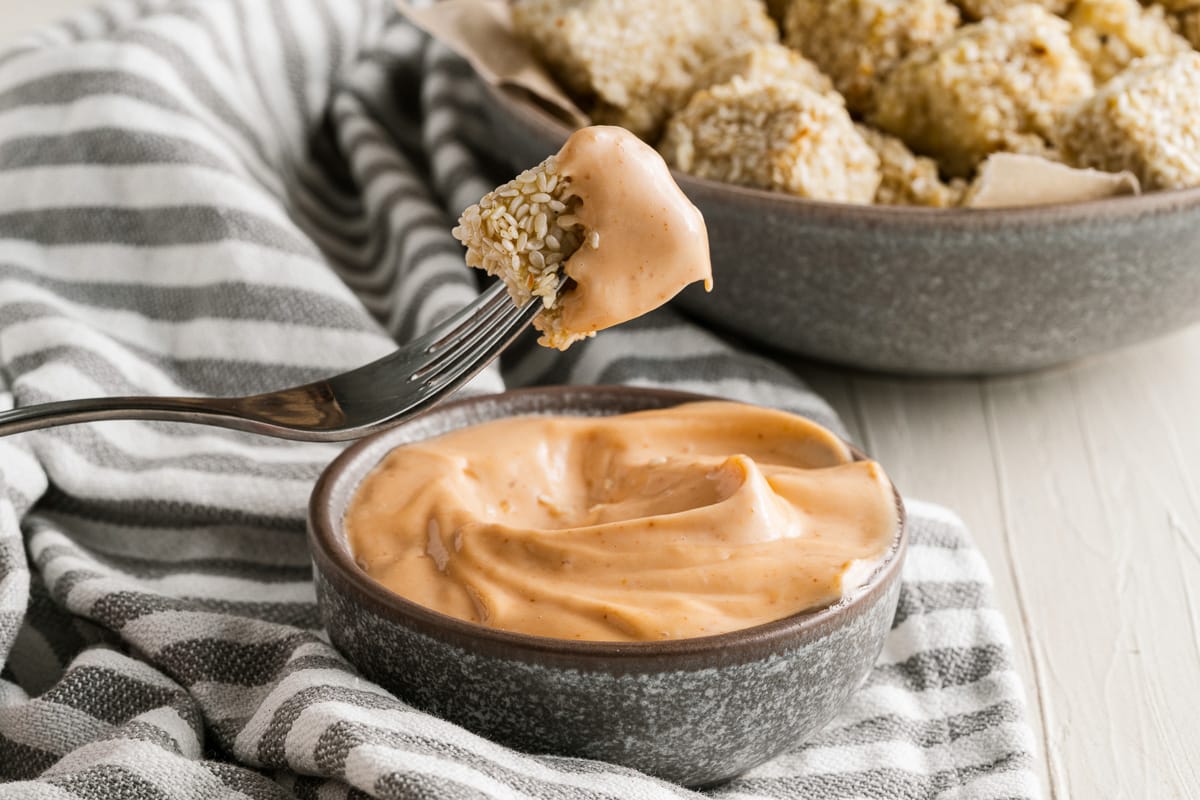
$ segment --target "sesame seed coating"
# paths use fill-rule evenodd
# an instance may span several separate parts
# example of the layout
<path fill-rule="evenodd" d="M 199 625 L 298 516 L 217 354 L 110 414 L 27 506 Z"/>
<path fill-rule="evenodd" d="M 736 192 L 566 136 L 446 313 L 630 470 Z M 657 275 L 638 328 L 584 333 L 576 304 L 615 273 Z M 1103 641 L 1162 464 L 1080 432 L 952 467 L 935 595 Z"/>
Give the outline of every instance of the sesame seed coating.
<path fill-rule="evenodd" d="M 1095 89 L 1090 69 L 1070 44 L 1068 23 L 1034 4 L 1025 4 L 983 21 L 965 26 L 937 45 L 911 54 L 894 69 L 877 92 L 877 109 L 868 119 L 880 129 L 900 137 L 916 152 L 935 157 L 945 175 L 965 177 L 990 153 L 998 151 L 1026 152 L 1044 150 L 1043 138 L 1051 134 L 1059 111 L 1088 96 Z"/>
<path fill-rule="evenodd" d="M 697 91 L 728 82 L 737 76 L 751 82 L 796 82 L 839 103 L 843 102 L 841 95 L 835 90 L 831 81 L 818 67 L 795 50 L 779 43 L 764 43 L 730 56 L 712 61 L 698 74 L 692 90 Z"/>
<path fill-rule="evenodd" d="M 686 107 L 670 119 L 660 149 L 669 165 L 704 178 L 790 193 L 808 198 L 864 204 L 871 202 L 880 183 L 879 158 L 857 131 L 845 107 L 795 82 L 748 81 L 737 76 L 730 81 L 696 93 Z"/>
<path fill-rule="evenodd" d="M 830 77 L 852 111 L 866 114 L 873 105 L 875 90 L 881 80 L 909 53 L 936 43 L 951 35 L 959 22 L 959 12 L 948 0 L 793 0 L 788 9 L 785 24 L 785 41 L 812 60 Z"/>
<path fill-rule="evenodd" d="M 667 116 L 686 102 L 696 72 L 707 62 L 758 43 L 778 40 L 778 31 L 760 0 L 653 0 L 516 0 L 512 7 L 514 30 L 530 43 L 536 55 L 547 65 L 553 76 L 588 107 L 594 122 L 622 125 L 648 141 L 654 140 Z"/>
<path fill-rule="evenodd" d="M 947 184 L 940 179 L 936 162 L 929 158 L 915 155 L 899 139 L 859 123 L 856 129 L 868 145 L 872 147 L 880 158 L 881 182 L 874 198 L 874 203 L 888 205 L 907 205 L 937 207 L 949 207 L 958 205 L 965 189 L 965 183 L 959 179 Z"/>
<path fill-rule="evenodd" d="M 1173 31 L 1161 6 L 1144 7 L 1135 0 L 1077 0 L 1067 18 L 1072 26 L 1071 39 L 1076 49 L 1090 65 L 1097 83 L 1103 83 L 1121 71 L 1136 59 L 1152 55 L 1169 55 L 1190 50 L 1191 46 L 1185 39 Z"/>
<path fill-rule="evenodd" d="M 1077 106 L 1066 116 L 1059 135 L 1061 148 L 1068 162 L 1076 166 L 1091 167 L 1113 172 L 1129 170 L 1139 178 L 1144 189 L 1171 189 L 1200 185 L 1200 79 L 1200 53 L 1192 52 L 1169 57 L 1152 57 L 1139 61 L 1111 80 L 1092 96 Z"/>
<path fill-rule="evenodd" d="M 552 157 L 485 195 L 481 200 L 464 211 L 451 234 L 467 247 L 466 263 L 503 280 L 514 302 L 521 305 L 536 297 L 542 301 L 544 309 L 534 323 L 543 333 L 540 343 L 561 349 L 588 335 L 566 331 L 561 325 L 561 313 L 556 304 L 558 288 L 564 263 L 583 244 L 584 231 L 572 212 L 578 207 L 578 199 L 569 190 L 570 181 L 559 174 L 556 156 Z"/>

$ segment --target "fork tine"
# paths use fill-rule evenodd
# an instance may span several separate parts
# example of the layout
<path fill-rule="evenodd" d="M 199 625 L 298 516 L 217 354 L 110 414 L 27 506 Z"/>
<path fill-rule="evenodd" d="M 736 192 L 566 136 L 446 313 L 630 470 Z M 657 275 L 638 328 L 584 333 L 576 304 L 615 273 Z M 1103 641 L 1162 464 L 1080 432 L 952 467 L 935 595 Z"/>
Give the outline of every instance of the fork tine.
<path fill-rule="evenodd" d="M 474 327 L 480 315 L 489 313 L 498 308 L 502 308 L 512 303 L 503 281 L 498 281 L 478 297 L 438 325 L 418 341 L 427 353 L 440 348 Z"/>
<path fill-rule="evenodd" d="M 441 365 L 451 362 L 472 349 L 477 341 L 498 326 L 507 326 L 522 309 L 509 302 L 486 309 L 475 316 L 469 326 L 459 326 L 457 335 L 453 337 L 444 337 L 436 344 L 425 348 L 424 352 L 429 358 L 414 370 L 410 376 L 410 380 L 420 380 L 437 371 Z"/>
<path fill-rule="evenodd" d="M 521 331 L 542 308 L 541 301 L 535 300 L 521 307 L 512 305 L 479 321 L 478 325 L 465 333 L 456 341 L 436 353 L 432 358 L 413 373 L 410 379 L 422 381 L 431 386 L 446 372 L 460 369 L 460 363 L 475 361 L 481 352 L 488 352 L 500 340 L 507 341 Z"/>
<path fill-rule="evenodd" d="M 389 428 L 429 408 L 475 375 L 496 357 L 541 311 L 543 304 L 535 299 L 518 308 L 508 297 L 504 284 L 499 283 L 427 334 L 370 363 L 312 383 L 250 396 L 222 398 L 176 397 L 139 397 L 91 398 L 36 405 L 0 412 L 0 436 L 61 425 L 107 419 L 155 420 L 206 424 L 292 439 L 310 441 L 344 441 Z M 420 375 L 414 380 L 414 364 Z"/>
<path fill-rule="evenodd" d="M 497 332 L 496 336 L 489 344 L 481 358 L 461 360 L 421 385 L 423 402 L 437 403 L 442 397 L 455 391 L 475 376 L 497 356 L 517 334 L 507 335 L 503 330 Z"/>

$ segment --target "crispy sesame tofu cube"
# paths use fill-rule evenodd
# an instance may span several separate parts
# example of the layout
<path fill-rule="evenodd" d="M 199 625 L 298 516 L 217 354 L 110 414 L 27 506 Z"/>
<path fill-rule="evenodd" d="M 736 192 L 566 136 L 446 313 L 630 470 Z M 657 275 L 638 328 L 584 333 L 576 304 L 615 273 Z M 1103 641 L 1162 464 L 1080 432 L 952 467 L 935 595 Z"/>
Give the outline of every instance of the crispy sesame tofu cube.
<path fill-rule="evenodd" d="M 1144 7 L 1135 0 L 1077 0 L 1067 18 L 1072 26 L 1071 39 L 1075 47 L 1090 65 L 1097 83 L 1102 83 L 1116 75 L 1136 59 L 1154 55 L 1170 55 L 1189 51 L 1191 47 L 1188 41 L 1173 31 L 1162 6 Z"/>
<path fill-rule="evenodd" d="M 763 42 L 778 41 L 778 31 L 760 0 L 654 0 L 516 0 L 512 6 L 514 30 L 527 40 L 554 77 L 586 105 L 590 105 L 594 121 L 624 126 L 643 138 L 653 141 L 667 116 L 686 102 L 696 73 L 706 62 Z"/>
<path fill-rule="evenodd" d="M 862 140 L 844 106 L 794 82 L 747 81 L 738 77 L 695 94 L 683 110 L 675 114 L 668 123 L 660 149 L 670 166 L 708 179 L 790 193 L 808 198 L 863 204 L 872 202 L 880 181 L 878 155 Z"/>
<path fill-rule="evenodd" d="M 1095 89 L 1090 69 L 1070 44 L 1068 23 L 1036 5 L 1024 4 L 992 18 L 963 27 L 936 46 L 912 53 L 892 72 L 877 93 L 877 107 L 869 120 L 877 127 L 900 138 L 916 152 L 936 158 L 944 175 L 966 177 L 987 156 L 995 151 L 1038 152 L 1045 149 L 1044 139 L 1052 134 L 1058 113 L 1089 95 Z"/>
<path fill-rule="evenodd" d="M 739 77 L 751 82 L 795 82 L 828 97 L 836 102 L 843 102 L 829 78 L 820 71 L 817 66 L 793 49 L 778 43 L 765 43 L 727 57 L 711 61 L 697 76 L 693 91 L 700 91 Z"/>
<path fill-rule="evenodd" d="M 587 335 L 566 330 L 561 323 L 561 311 L 556 303 L 562 270 L 566 261 L 583 243 L 583 230 L 573 213 L 578 207 L 578 198 L 569 192 L 569 180 L 560 174 L 556 155 L 551 157 L 489 193 L 464 211 L 452 233 L 467 248 L 466 263 L 502 279 L 515 303 L 521 306 L 533 298 L 539 298 L 546 307 L 535 320 L 535 326 L 543 332 L 542 344 L 562 349 Z"/>
<path fill-rule="evenodd" d="M 1171 57 L 1153 57 L 1136 62 L 1071 111 L 1065 118 L 1060 135 L 1060 145 L 1069 164 L 1111 171 L 1128 170 L 1135 174 L 1147 190 L 1183 188 L 1200 184 L 1200 53 L 1191 52 Z"/>
<path fill-rule="evenodd" d="M 788 10 L 785 25 L 785 42 L 812 60 L 830 77 L 852 111 L 866 114 L 873 105 L 874 92 L 880 81 L 909 53 L 942 40 L 952 34 L 959 22 L 958 10 L 946 0 L 793 0 Z"/>
<path fill-rule="evenodd" d="M 874 198 L 876 204 L 923 206 L 944 208 L 958 205 L 967 185 L 961 179 L 948 184 L 940 179 L 936 162 L 929 158 L 915 155 L 899 139 L 859 123 L 856 128 L 864 140 L 879 156 L 880 162 L 881 182 Z"/>

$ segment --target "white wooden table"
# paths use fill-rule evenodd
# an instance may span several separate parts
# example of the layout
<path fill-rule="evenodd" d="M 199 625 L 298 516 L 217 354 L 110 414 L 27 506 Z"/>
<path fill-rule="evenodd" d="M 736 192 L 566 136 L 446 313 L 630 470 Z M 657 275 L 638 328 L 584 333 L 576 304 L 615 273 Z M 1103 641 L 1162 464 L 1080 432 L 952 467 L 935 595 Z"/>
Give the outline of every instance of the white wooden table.
<path fill-rule="evenodd" d="M 1062 368 L 1022 376 L 956 380 L 900 379 L 801 363 L 796 370 L 833 403 L 861 445 L 884 464 L 904 494 L 949 505 L 965 519 L 992 567 L 999 601 L 1012 629 L 1018 666 L 1026 685 L 1047 796 L 1061 800 L 1200 798 L 1200 326 L 1173 336 Z M 84 5 L 89 0 L 0 0 L 0 41 Z"/>
<path fill-rule="evenodd" d="M 1046 795 L 1055 798 L 1200 798 L 1200 326 L 1175 335 L 1061 368 L 1025 375 L 984 379 L 924 380 L 881 377 L 822 367 L 799 366 L 798 371 L 834 404 L 864 448 L 882 462 L 903 493 L 951 506 L 966 520 L 992 568 L 1000 606 L 1008 618 L 1042 756 Z"/>

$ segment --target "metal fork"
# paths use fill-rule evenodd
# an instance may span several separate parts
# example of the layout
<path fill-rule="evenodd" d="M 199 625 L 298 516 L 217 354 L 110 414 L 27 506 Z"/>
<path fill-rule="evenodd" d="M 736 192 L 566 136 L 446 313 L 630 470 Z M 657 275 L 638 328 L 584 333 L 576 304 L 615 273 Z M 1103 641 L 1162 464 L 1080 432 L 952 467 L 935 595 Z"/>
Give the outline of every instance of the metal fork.
<path fill-rule="evenodd" d="M 409 343 L 389 355 L 351 371 L 309 384 L 252 396 L 228 398 L 170 397 L 115 397 L 62 401 L 17 408 L 0 414 L 0 436 L 68 424 L 104 420 L 155 420 L 204 424 L 302 441 L 340 441 L 358 438 L 396 425 L 434 405 L 467 382 L 511 343 L 541 310 L 542 302 L 537 297 L 519 308 L 510 300 L 502 281 L 429 333 Z"/>

